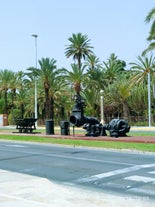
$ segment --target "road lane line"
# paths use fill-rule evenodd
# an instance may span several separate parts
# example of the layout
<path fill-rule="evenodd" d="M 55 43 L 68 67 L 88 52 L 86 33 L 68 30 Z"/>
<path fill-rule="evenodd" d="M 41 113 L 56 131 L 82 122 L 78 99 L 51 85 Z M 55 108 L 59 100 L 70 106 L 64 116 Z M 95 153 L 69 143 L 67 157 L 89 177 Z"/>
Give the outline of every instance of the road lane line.
<path fill-rule="evenodd" d="M 94 181 L 96 180 L 105 178 L 113 176 L 122 174 L 135 171 L 145 168 L 155 167 L 155 164 L 154 164 L 150 163 L 152 164 L 137 165 L 130 167 L 121 169 L 108 172 L 95 175 L 85 178 L 78 179 L 78 182 L 89 182 Z"/>
<path fill-rule="evenodd" d="M 155 180 L 155 178 L 147 177 L 143 176 L 133 175 L 134 176 L 125 177 L 124 179 L 126 180 L 140 182 L 148 183 L 149 182 L 154 182 Z"/>
<path fill-rule="evenodd" d="M 30 151 L 21 150 L 23 151 L 17 151 L 16 149 L 16 151 L 9 149 L 11 150 L 6 149 L 8 150 L 1 149 L 1 151 L 9 152 L 22 153 L 29 154 L 33 156 L 35 153 L 35 156 L 43 156 L 41 155 L 46 156 L 55 157 L 69 159 L 80 160 L 84 161 L 97 162 L 112 164 L 121 165 L 129 166 L 133 166 L 135 164 L 131 163 L 127 163 L 119 162 L 108 161 L 96 159 L 86 158 L 82 158 L 75 156 L 76 157 L 72 156 L 61 155 L 49 153 L 38 153 L 28 150 Z"/>
<path fill-rule="evenodd" d="M 125 163 L 121 162 L 115 162 L 102 160 L 94 159 L 84 158 L 69 156 L 62 155 L 50 154 L 44 154 L 46 155 L 54 157 L 57 157 L 69 159 L 81 160 L 86 161 L 98 162 L 105 163 L 114 164 L 118 165 L 118 164 L 122 165 L 133 166 L 134 164 Z"/>
<path fill-rule="evenodd" d="M 150 171 L 152 172 L 148 172 L 151 174 L 155 174 L 155 171 Z"/>
<path fill-rule="evenodd" d="M 13 147 L 22 148 L 26 148 L 28 147 L 24 145 L 12 144 L 13 145 L 8 144 L 3 146 L 8 147 Z"/>

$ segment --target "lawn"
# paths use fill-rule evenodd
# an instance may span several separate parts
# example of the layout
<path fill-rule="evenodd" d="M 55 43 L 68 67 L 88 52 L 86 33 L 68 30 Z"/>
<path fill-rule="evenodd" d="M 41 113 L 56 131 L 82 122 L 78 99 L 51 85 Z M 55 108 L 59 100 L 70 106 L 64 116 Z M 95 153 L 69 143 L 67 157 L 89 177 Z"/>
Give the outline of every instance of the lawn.
<path fill-rule="evenodd" d="M 20 134 L 11 133 L 9 134 L 0 134 L 0 139 L 7 140 L 25 141 L 32 142 L 45 143 L 54 144 L 58 144 L 74 146 L 74 147 L 78 146 L 82 146 L 100 148 L 114 149 L 127 150 L 136 150 L 146 152 L 155 152 L 155 144 L 151 143 L 141 143 L 121 142 L 117 142 L 117 138 L 116 141 L 106 141 L 86 140 L 75 140 L 63 138 L 54 137 L 54 135 L 51 137 L 46 137 L 35 134 L 35 135 L 28 136 Z M 127 134 L 130 136 L 155 136 L 153 132 L 131 132 Z"/>

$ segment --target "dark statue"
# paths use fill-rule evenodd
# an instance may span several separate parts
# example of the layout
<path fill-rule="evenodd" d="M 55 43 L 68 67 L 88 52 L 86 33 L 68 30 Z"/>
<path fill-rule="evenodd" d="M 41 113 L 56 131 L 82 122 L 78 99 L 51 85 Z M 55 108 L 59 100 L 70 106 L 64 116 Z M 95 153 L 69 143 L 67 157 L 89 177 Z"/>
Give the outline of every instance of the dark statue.
<path fill-rule="evenodd" d="M 101 124 L 99 120 L 97 118 L 93 117 L 89 117 L 84 115 L 84 109 L 86 106 L 85 102 L 84 101 L 79 94 L 78 94 L 74 96 L 74 98 L 75 104 L 72 110 L 72 113 L 70 117 L 70 123 L 74 126 L 80 127 L 83 126 L 83 130 L 84 129 L 87 131 L 86 136 L 106 136 L 106 130 L 108 130 L 110 134 L 111 137 L 115 137 L 126 136 L 126 133 L 129 132 L 130 128 L 130 127 L 128 124 L 128 122 L 122 119 L 114 119 L 109 122 L 109 124 L 104 124 L 106 125 Z"/>

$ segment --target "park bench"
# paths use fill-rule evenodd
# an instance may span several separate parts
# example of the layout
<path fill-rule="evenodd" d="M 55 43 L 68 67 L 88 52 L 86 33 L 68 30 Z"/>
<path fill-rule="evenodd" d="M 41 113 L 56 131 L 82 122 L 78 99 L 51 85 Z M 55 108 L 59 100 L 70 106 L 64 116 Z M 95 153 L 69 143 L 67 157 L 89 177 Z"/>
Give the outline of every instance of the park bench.
<path fill-rule="evenodd" d="M 32 133 L 34 129 L 35 130 L 36 129 L 35 122 L 38 120 L 34 118 L 25 118 L 23 119 L 14 119 L 14 121 L 16 125 L 16 129 L 20 130 L 19 131 L 19 133 Z"/>

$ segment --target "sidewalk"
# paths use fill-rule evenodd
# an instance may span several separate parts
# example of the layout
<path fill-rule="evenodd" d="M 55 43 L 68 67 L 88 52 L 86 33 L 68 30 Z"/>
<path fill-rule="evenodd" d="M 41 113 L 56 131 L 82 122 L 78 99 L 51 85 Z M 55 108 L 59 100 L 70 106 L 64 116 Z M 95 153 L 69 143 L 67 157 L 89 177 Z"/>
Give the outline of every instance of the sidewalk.
<path fill-rule="evenodd" d="M 128 207 L 132 206 L 137 207 L 145 207 L 147 206 L 152 207 L 155 205 L 147 198 L 142 198 L 138 197 L 134 198 L 130 197 L 124 197 L 97 192 L 84 189 L 80 189 L 73 186 L 66 185 L 62 185 L 54 183 L 45 178 L 42 178 L 29 175 L 12 172 L 7 171 L 3 170 L 0 170 L 0 207 Z"/>

